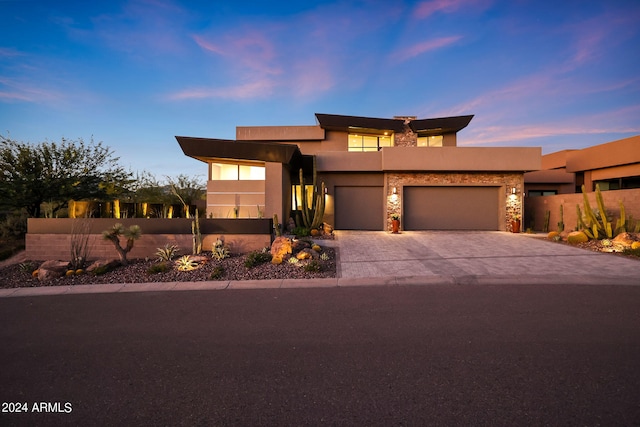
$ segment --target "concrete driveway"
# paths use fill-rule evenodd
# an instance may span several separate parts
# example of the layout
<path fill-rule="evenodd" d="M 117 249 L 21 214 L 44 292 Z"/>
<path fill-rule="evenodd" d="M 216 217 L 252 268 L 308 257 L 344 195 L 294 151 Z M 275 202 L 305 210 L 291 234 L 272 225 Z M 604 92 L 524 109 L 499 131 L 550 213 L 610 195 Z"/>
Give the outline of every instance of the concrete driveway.
<path fill-rule="evenodd" d="M 399 284 L 411 282 L 497 283 L 535 283 L 624 284 L 640 285 L 640 260 L 632 259 L 613 254 L 599 253 L 549 241 L 539 235 L 517 234 L 501 232 L 463 231 L 413 231 L 391 234 L 386 232 L 336 231 L 335 245 L 339 250 L 339 278 L 392 278 Z"/>

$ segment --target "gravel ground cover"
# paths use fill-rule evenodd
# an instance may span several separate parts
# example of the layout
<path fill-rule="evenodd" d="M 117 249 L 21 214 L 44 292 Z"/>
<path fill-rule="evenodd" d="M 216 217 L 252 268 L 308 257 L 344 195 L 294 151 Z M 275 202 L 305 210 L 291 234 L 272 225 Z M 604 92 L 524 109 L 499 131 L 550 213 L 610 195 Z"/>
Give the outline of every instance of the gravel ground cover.
<path fill-rule="evenodd" d="M 235 280 L 294 279 L 327 278 L 336 277 L 336 254 L 334 248 L 324 248 L 323 252 L 328 255 L 328 260 L 317 260 L 321 271 L 308 271 L 300 264 L 291 264 L 287 262 L 277 265 L 267 262 L 248 269 L 244 264 L 248 254 L 234 255 L 221 261 L 211 259 L 200 267 L 191 271 L 178 271 L 172 263 L 169 271 L 150 274 L 149 270 L 154 264 L 158 264 L 158 260 L 132 260 L 128 266 L 120 266 L 102 275 L 88 274 L 66 276 L 42 282 L 32 276 L 32 272 L 40 265 L 42 261 L 26 261 L 22 263 L 10 265 L 0 269 L 0 288 L 32 287 L 47 286 L 67 286 L 93 284 L 99 284 L 198 281 L 208 281 L 217 280 L 224 281 Z M 210 257 L 210 252 L 202 254 Z"/>

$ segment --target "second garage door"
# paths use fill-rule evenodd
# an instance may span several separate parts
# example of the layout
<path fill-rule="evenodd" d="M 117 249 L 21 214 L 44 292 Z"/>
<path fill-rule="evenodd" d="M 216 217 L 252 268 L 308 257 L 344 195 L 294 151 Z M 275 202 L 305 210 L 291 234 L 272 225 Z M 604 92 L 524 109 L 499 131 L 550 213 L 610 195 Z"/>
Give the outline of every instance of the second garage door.
<path fill-rule="evenodd" d="M 341 230 L 382 230 L 384 227 L 384 194 L 383 187 L 373 186 L 335 186 L 335 228 Z"/>
<path fill-rule="evenodd" d="M 499 187 L 444 187 L 409 187 L 405 186 L 403 190 L 404 200 L 404 230 L 498 230 L 499 204 Z"/>

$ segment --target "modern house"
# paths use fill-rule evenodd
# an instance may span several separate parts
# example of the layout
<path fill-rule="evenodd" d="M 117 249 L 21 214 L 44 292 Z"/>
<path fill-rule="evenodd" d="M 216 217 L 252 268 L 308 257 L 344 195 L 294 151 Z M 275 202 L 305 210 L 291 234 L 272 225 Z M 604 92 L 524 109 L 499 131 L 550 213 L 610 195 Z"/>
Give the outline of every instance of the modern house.
<path fill-rule="evenodd" d="M 640 135 L 578 150 L 565 150 L 541 156 L 541 170 L 527 173 L 525 177 L 525 188 L 527 196 L 536 196 L 560 194 L 579 193 L 583 184 L 588 192 L 594 191 L 597 183 L 602 191 L 640 188 Z"/>
<path fill-rule="evenodd" d="M 306 184 L 312 181 L 314 158 L 317 172 L 317 182 L 326 184 L 324 221 L 333 225 L 337 229 L 390 230 L 390 214 L 398 213 L 404 230 L 509 230 L 512 216 L 523 214 L 524 173 L 541 168 L 541 149 L 537 147 L 457 147 L 457 134 L 469 124 L 473 116 L 420 119 L 412 116 L 398 116 L 390 119 L 326 114 L 316 114 L 317 124 L 310 126 L 279 126 L 237 127 L 235 140 L 176 136 L 184 154 L 206 163 L 208 168 L 207 199 L 207 218 L 245 218 L 270 217 L 275 213 L 284 223 L 301 204 L 299 169 L 303 170 Z"/>
<path fill-rule="evenodd" d="M 542 229 L 542 220 L 549 211 L 551 228 L 555 230 L 555 225 L 560 219 L 560 206 L 563 206 L 563 220 L 571 230 L 577 222 L 576 204 L 583 204 L 582 184 L 593 203 L 594 199 L 593 193 L 597 184 L 603 193 L 603 198 L 608 209 L 608 215 L 614 217 L 619 216 L 619 203 L 623 202 L 627 215 L 632 214 L 634 218 L 640 219 L 640 135 L 577 150 L 565 150 L 541 156 L 541 170 L 525 173 L 526 214 L 525 225 L 538 230 Z"/>

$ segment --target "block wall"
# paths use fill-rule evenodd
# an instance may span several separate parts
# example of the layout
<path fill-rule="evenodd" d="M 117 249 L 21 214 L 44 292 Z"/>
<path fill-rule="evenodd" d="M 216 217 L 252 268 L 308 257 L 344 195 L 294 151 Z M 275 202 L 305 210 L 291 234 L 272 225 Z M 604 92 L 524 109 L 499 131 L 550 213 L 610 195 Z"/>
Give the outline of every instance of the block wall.
<path fill-rule="evenodd" d="M 26 259 L 41 261 L 48 260 L 70 260 L 71 234 L 26 234 Z M 133 248 L 126 258 L 131 259 L 155 258 L 156 250 L 168 244 L 179 246 L 181 254 L 192 254 L 192 235 L 161 234 L 143 235 L 135 243 Z M 221 235 L 232 253 L 245 253 L 254 250 L 258 250 L 270 245 L 271 236 L 267 234 L 245 234 L 241 235 Z M 118 255 L 112 242 L 103 239 L 102 235 L 93 234 L 89 236 L 89 259 L 117 259 Z M 203 235 L 203 251 L 210 251 L 214 242 L 220 235 Z M 126 245 L 126 241 L 122 236 L 121 241 L 122 248 Z"/>
<path fill-rule="evenodd" d="M 526 215 L 523 225 L 537 231 L 543 231 L 546 210 L 550 212 L 549 231 L 557 231 L 560 219 L 560 206 L 563 205 L 563 220 L 566 231 L 573 231 L 577 225 L 577 212 L 576 205 L 580 205 L 580 210 L 584 210 L 582 193 L 575 193 L 571 194 L 560 194 L 551 196 L 531 197 L 525 198 Z M 620 215 L 620 201 L 623 202 L 627 216 L 632 215 L 635 220 L 640 220 L 640 189 L 629 189 L 625 190 L 602 191 L 603 200 L 609 217 L 615 221 Z M 588 197 L 592 210 L 597 208 L 595 192 L 588 193 Z"/>

